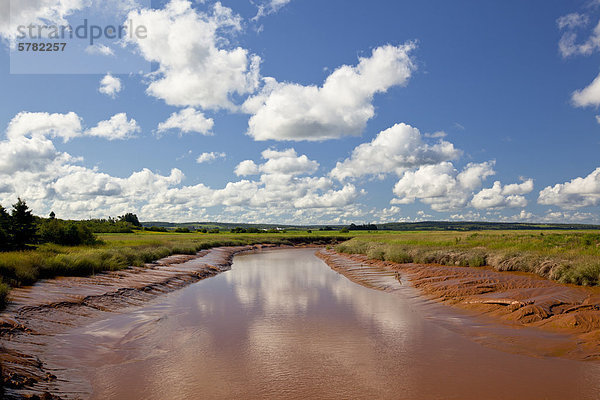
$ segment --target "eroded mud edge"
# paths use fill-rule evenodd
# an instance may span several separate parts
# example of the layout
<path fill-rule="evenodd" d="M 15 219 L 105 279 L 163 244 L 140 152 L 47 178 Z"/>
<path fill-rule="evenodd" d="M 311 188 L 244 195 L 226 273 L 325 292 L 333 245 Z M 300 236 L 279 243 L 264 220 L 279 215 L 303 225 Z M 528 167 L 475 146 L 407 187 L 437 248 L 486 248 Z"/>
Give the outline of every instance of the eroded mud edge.
<path fill-rule="evenodd" d="M 596 288 L 587 288 L 561 284 L 531 275 L 522 273 L 500 272 L 487 268 L 455 267 L 436 265 L 402 264 L 370 259 L 362 255 L 341 254 L 331 250 L 322 250 L 316 253 L 322 259 L 333 269 L 346 275 L 352 275 L 352 266 L 358 264 L 374 266 L 396 272 L 429 299 L 468 310 L 474 315 L 486 316 L 504 324 L 533 327 L 548 331 L 570 335 L 575 344 L 569 350 L 558 354 L 563 358 L 600 361 L 600 290 Z"/>

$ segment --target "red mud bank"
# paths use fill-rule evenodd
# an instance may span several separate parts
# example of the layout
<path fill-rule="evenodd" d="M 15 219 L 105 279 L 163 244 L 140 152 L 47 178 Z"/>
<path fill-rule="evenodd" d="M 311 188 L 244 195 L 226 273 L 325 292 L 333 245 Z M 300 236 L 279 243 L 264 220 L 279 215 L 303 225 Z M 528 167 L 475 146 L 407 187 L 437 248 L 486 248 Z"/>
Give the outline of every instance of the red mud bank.
<path fill-rule="evenodd" d="M 507 272 L 500 272 L 487 268 L 458 267 L 434 265 L 402 264 L 369 259 L 365 256 L 342 254 L 327 250 L 317 253 L 330 267 L 343 273 L 351 272 L 352 266 L 370 265 L 395 271 L 399 274 L 399 279 L 406 278 L 415 287 L 430 299 L 466 309 L 475 314 L 489 316 L 511 325 L 533 327 L 570 335 L 572 339 L 572 345 L 555 350 L 554 355 L 583 360 L 600 360 L 600 289 L 559 284 L 530 274 Z"/>
<path fill-rule="evenodd" d="M 132 267 L 124 270 L 102 273 L 89 277 L 69 277 L 40 281 L 33 286 L 13 289 L 10 294 L 8 307 L 0 314 L 0 362 L 4 392 L 0 392 L 0 398 L 57 399 L 49 393 L 55 392 L 56 377 L 45 370 L 43 362 L 39 357 L 48 337 L 61 333 L 73 327 L 80 326 L 93 319 L 101 317 L 103 313 L 117 312 L 133 306 L 138 306 L 157 296 L 180 288 L 230 269 L 234 255 L 277 246 L 273 245 L 254 245 L 256 246 L 223 247 L 202 251 L 194 255 L 177 255 L 168 257 L 142 267 Z"/>

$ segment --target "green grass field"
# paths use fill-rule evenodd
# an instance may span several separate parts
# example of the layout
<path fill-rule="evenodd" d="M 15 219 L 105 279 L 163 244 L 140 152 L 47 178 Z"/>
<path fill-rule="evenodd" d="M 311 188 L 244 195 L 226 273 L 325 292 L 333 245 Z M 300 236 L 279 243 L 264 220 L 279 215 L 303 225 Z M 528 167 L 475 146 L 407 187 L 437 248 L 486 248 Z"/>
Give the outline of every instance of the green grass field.
<path fill-rule="evenodd" d="M 71 247 L 46 244 L 40 246 L 35 250 L 0 253 L 0 308 L 4 302 L 11 287 L 31 284 L 40 279 L 58 276 L 86 276 L 102 271 L 122 269 L 132 265 L 138 266 L 172 254 L 191 254 L 209 247 L 265 243 L 288 244 L 314 242 L 333 238 L 349 239 L 335 248 L 341 252 L 365 254 L 371 258 L 398 262 L 432 263 L 478 267 L 489 266 L 498 270 L 531 272 L 553 280 L 581 285 L 598 285 L 600 281 L 600 231 L 564 231 L 488 231 L 466 232 L 442 231 L 399 232 L 385 231 L 365 232 L 353 231 L 345 235 L 335 231 L 292 232 L 272 234 L 236 234 L 168 233 L 140 232 L 124 234 L 98 234 L 102 243 L 97 245 Z"/>

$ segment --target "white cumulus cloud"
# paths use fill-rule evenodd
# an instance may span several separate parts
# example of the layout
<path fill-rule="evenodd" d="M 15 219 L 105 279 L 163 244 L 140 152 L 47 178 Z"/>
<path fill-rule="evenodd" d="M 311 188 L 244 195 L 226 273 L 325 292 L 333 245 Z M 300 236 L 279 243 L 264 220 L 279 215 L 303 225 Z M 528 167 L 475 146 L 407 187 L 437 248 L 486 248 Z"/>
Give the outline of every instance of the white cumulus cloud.
<path fill-rule="evenodd" d="M 244 176 L 255 175 L 259 173 L 259 169 L 255 162 L 251 160 L 244 160 L 237 165 L 234 171 L 234 173 L 238 176 Z"/>
<path fill-rule="evenodd" d="M 115 98 L 118 93 L 122 90 L 122 84 L 119 78 L 113 76 L 109 73 L 109 74 L 105 75 L 100 82 L 99 92 L 113 98 Z"/>
<path fill-rule="evenodd" d="M 533 179 L 527 179 L 521 178 L 523 183 L 517 184 L 518 183 L 506 185 L 503 187 L 502 194 L 507 195 L 522 195 L 527 194 L 532 192 L 534 187 L 534 183 Z"/>
<path fill-rule="evenodd" d="M 183 133 L 196 132 L 205 135 L 211 135 L 211 131 L 214 125 L 214 120 L 211 118 L 206 118 L 202 112 L 190 107 L 182 110 L 178 112 L 172 113 L 166 121 L 159 123 L 158 128 L 160 134 L 172 129 L 176 129 Z"/>
<path fill-rule="evenodd" d="M 407 171 L 396 184 L 393 191 L 397 198 L 391 201 L 395 204 L 409 204 L 417 200 L 430 205 L 434 211 L 447 211 L 461 209 L 468 205 L 475 189 L 481 187 L 482 181 L 496 173 L 493 169 L 493 162 L 475 163 L 470 163 L 461 171 L 456 170 L 451 162 L 443 162 L 439 164 L 419 167 L 416 171 Z"/>
<path fill-rule="evenodd" d="M 14 176 L 12 175 L 18 172 L 25 173 L 35 173 L 43 170 L 50 164 L 61 157 L 52 142 L 48 138 L 38 136 L 30 138 L 21 136 L 22 137 L 13 137 L 8 140 L 0 142 L 0 175 Z M 13 178 L 1 180 L 6 183 Z"/>
<path fill-rule="evenodd" d="M 200 164 L 203 163 L 208 163 L 213 161 L 219 158 L 224 158 L 226 157 L 226 153 L 220 152 L 205 152 L 200 155 L 196 160 L 196 162 Z"/>
<path fill-rule="evenodd" d="M 294 206 L 298 208 L 323 208 L 341 206 L 351 203 L 357 196 L 357 191 L 355 186 L 351 184 L 346 184 L 341 190 L 335 191 L 330 191 L 324 194 L 320 195 L 307 196 L 300 198 L 294 202 Z"/>
<path fill-rule="evenodd" d="M 18 34 L 17 26 L 27 26 L 31 24 L 37 25 L 60 24 L 66 24 L 65 18 L 74 12 L 83 9 L 89 4 L 89 0 L 0 0 L 0 36 L 8 40 L 14 40 Z"/>
<path fill-rule="evenodd" d="M 269 174 L 296 175 L 315 173 L 319 166 L 318 162 L 311 160 L 305 155 L 298 156 L 294 149 L 288 149 L 283 151 L 279 151 L 271 149 L 268 149 L 262 152 L 262 157 L 268 160 L 258 169 L 262 172 Z"/>
<path fill-rule="evenodd" d="M 460 151 L 454 148 L 452 143 L 442 140 L 432 145 L 423 142 L 421 134 L 417 128 L 401 123 L 379 133 L 375 139 L 368 143 L 364 143 L 356 147 L 353 151 L 351 157 L 337 164 L 330 174 L 334 178 L 341 180 L 368 175 L 375 175 L 393 173 L 400 175 L 407 169 L 425 165 L 436 164 L 454 159 L 460 155 Z"/>
<path fill-rule="evenodd" d="M 10 122 L 6 134 L 9 139 L 14 139 L 18 137 L 25 136 L 39 137 L 43 136 L 58 137 L 62 138 L 65 142 L 81 134 L 82 126 L 81 120 L 79 116 L 73 112 L 65 113 L 67 114 L 39 112 L 19 112 Z"/>
<path fill-rule="evenodd" d="M 587 176 L 575 178 L 568 182 L 547 187 L 540 191 L 538 199 L 538 204 L 549 205 L 553 205 L 568 209 L 572 209 L 591 206 L 595 206 L 600 204 L 600 168 L 597 168 Z"/>
<path fill-rule="evenodd" d="M 57 113 L 52 114 L 43 112 L 20 112 L 11 120 L 6 131 L 6 135 L 10 142 L 16 143 L 16 140 L 23 137 L 38 139 L 44 138 L 61 138 L 66 142 L 74 138 L 88 136 L 102 137 L 110 140 L 130 138 L 141 130 L 136 121 L 133 119 L 128 120 L 126 113 L 117 113 L 108 120 L 100 121 L 94 128 L 83 131 L 82 120 L 76 113 L 72 112 L 63 114 Z"/>
<path fill-rule="evenodd" d="M 162 9 L 145 9 L 131 12 L 128 17 L 137 24 L 146 26 L 148 31 L 147 37 L 131 39 L 145 59 L 160 64 L 157 73 L 151 75 L 151 81 L 147 89 L 149 95 L 162 99 L 169 105 L 185 107 L 198 107 L 205 109 L 236 108 L 232 98 L 236 95 L 244 95 L 254 92 L 258 86 L 260 57 L 251 54 L 244 48 L 227 46 L 227 38 L 224 32 L 236 32 L 241 30 L 241 18 L 219 2 L 214 4 L 210 13 L 201 12 L 194 9 L 191 2 L 186 0 L 172 0 Z"/>
<path fill-rule="evenodd" d="M 487 188 L 483 189 L 478 193 L 474 195 L 470 205 L 478 209 L 485 209 L 514 208 L 521 208 L 527 206 L 527 199 L 522 195 L 530 193 L 533 189 L 533 180 L 529 179 L 520 184 L 513 184 L 502 186 L 501 181 L 496 181 L 491 188 Z"/>
<path fill-rule="evenodd" d="M 572 100 L 575 105 L 579 107 L 594 106 L 600 105 L 600 73 L 588 86 L 583 89 L 575 91 L 572 96 Z"/>
<path fill-rule="evenodd" d="M 85 132 L 86 135 L 104 138 L 110 140 L 124 140 L 132 137 L 141 130 L 135 119 L 128 120 L 126 113 L 119 113 L 110 118 L 109 120 L 101 121 L 94 127 Z"/>
<path fill-rule="evenodd" d="M 354 66 L 343 65 L 335 70 L 325 81 L 322 86 L 304 86 L 292 83 L 280 83 L 271 78 L 265 78 L 265 85 L 262 91 L 245 102 L 243 109 L 252 115 L 250 119 L 247 134 L 257 140 L 306 140 L 315 141 L 360 135 L 364 129 L 368 120 L 374 116 L 373 96 L 378 93 L 385 93 L 390 87 L 406 84 L 416 67 L 409 54 L 417 47 L 413 42 L 398 46 L 386 45 L 374 49 L 370 57 L 360 58 L 358 65 Z"/>

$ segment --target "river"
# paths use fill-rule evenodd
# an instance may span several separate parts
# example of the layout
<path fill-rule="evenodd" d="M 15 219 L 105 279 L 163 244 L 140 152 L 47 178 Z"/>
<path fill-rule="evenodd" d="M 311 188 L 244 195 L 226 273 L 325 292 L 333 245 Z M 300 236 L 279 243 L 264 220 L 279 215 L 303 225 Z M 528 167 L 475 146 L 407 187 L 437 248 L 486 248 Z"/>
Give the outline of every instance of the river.
<path fill-rule="evenodd" d="M 374 270 L 365 274 L 365 282 L 377 282 L 378 290 L 355 283 L 331 269 L 315 255 L 315 249 L 288 249 L 236 256 L 231 270 L 156 298 L 142 307 L 133 307 L 54 336 L 40 357 L 59 379 L 58 384 L 64 396 L 100 399 L 223 399 L 306 398 L 332 399 L 351 398 L 413 399 L 597 399 L 600 392 L 600 364 L 549 357 L 538 357 L 497 350 L 490 346 L 493 336 L 484 333 L 494 331 L 500 336 L 506 327 L 485 325 L 477 340 L 466 332 L 482 327 L 481 323 L 446 306 L 428 302 L 394 275 Z M 540 335 L 540 340 L 561 340 L 529 329 L 520 331 L 519 335 Z"/>

